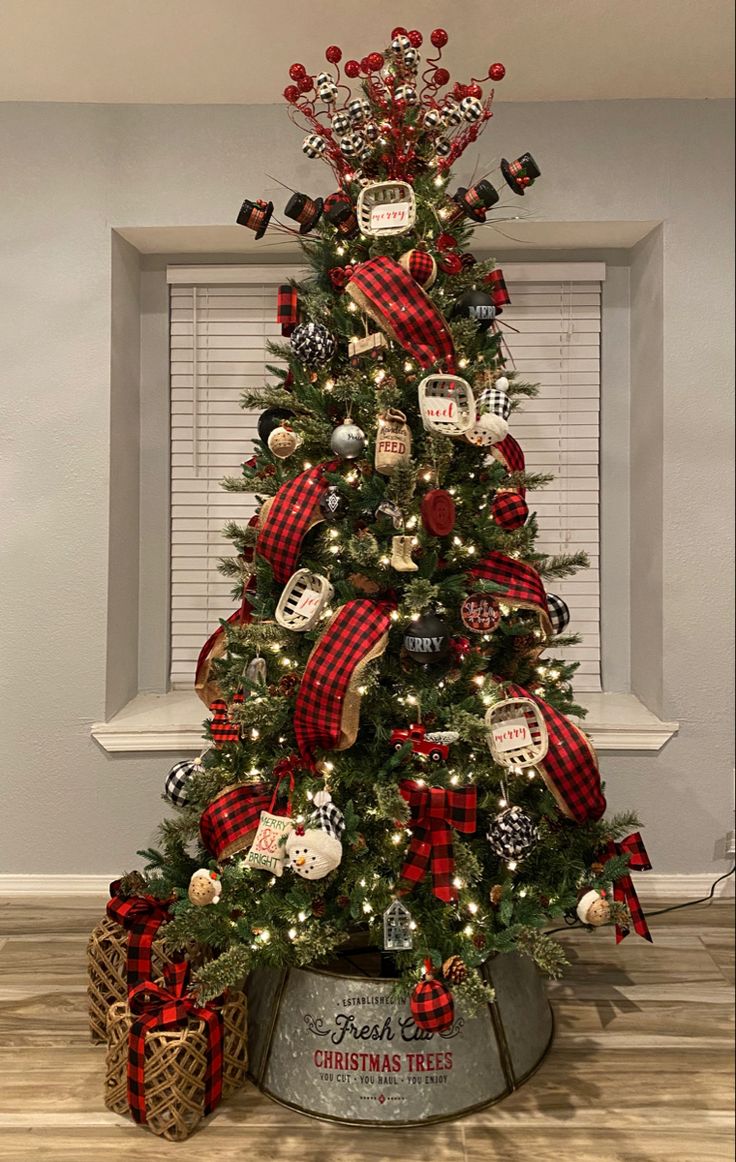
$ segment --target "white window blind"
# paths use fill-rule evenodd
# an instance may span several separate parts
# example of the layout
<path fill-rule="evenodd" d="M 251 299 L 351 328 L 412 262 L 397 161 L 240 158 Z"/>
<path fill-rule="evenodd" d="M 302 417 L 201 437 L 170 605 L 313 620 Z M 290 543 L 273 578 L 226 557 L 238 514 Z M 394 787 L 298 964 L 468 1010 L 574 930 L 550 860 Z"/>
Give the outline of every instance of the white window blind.
<path fill-rule="evenodd" d="M 294 270 L 232 267 L 169 268 L 171 337 L 171 683 L 174 688 L 191 688 L 198 651 L 221 617 L 232 612 L 231 583 L 217 572 L 217 560 L 230 551 L 221 533 L 228 518 L 244 523 L 256 508 L 252 496 L 224 492 L 219 486 L 223 475 L 238 475 L 242 461 L 252 454 L 258 413 L 247 414 L 239 406 L 241 391 L 268 382 L 266 340 L 281 335 L 275 320 L 277 288 Z M 547 584 L 571 606 L 571 630 L 582 635 L 583 642 L 566 653 L 580 664 L 574 685 L 579 692 L 600 691 L 599 491 L 600 309 L 602 268 L 599 264 L 532 264 L 504 266 L 512 304 L 504 309 L 503 320 L 517 330 L 505 332 L 515 366 L 521 378 L 541 384 L 539 398 L 523 401 L 523 411 L 513 414 L 511 430 L 524 449 L 528 470 L 555 474 L 556 480 L 544 490 L 528 494 L 529 507 L 539 513 L 539 550 L 550 553 L 586 550 L 591 567 L 568 579 Z"/>

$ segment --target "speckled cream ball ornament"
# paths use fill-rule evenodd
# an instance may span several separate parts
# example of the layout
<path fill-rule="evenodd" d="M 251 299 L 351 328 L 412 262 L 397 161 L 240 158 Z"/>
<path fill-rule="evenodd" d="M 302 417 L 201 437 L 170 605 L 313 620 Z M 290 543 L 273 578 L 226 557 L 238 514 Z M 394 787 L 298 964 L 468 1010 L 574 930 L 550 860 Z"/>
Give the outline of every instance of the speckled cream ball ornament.
<path fill-rule="evenodd" d="M 218 873 L 203 868 L 196 871 L 191 878 L 187 893 L 189 901 L 196 906 L 202 906 L 219 903 L 222 890 L 222 885 Z"/>
<path fill-rule="evenodd" d="M 297 449 L 300 443 L 300 439 L 292 429 L 283 426 L 279 426 L 272 431 L 268 438 L 267 444 L 269 449 L 273 455 L 280 459 L 285 459 L 292 455 Z"/>
<path fill-rule="evenodd" d="M 584 924 L 590 926 L 601 926 L 609 923 L 611 919 L 611 911 L 606 892 L 601 889 L 595 889 L 589 886 L 584 886 L 579 889 L 576 911 L 579 920 Z"/>
<path fill-rule="evenodd" d="M 330 448 L 335 454 L 344 459 L 354 459 L 361 455 L 366 446 L 366 437 L 364 431 L 348 416 L 344 422 L 333 430 L 330 441 Z"/>

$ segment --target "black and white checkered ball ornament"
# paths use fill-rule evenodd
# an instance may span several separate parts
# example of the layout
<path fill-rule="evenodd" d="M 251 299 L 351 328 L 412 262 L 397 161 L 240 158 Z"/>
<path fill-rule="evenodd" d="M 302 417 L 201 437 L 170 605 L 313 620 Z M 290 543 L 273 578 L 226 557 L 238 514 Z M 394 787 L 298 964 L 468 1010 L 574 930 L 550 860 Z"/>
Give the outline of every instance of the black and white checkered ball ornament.
<path fill-rule="evenodd" d="M 440 157 L 444 157 L 448 156 L 451 150 L 451 142 L 444 138 L 439 138 L 435 145 L 436 154 Z"/>
<path fill-rule="evenodd" d="M 183 760 L 175 764 L 171 769 L 165 781 L 164 798 L 177 807 L 185 807 L 189 801 L 189 784 L 192 777 L 203 769 L 199 759 Z"/>
<path fill-rule="evenodd" d="M 570 613 L 569 608 L 563 599 L 552 593 L 547 593 L 547 608 L 555 636 L 562 634 L 569 624 L 570 620 Z"/>
<path fill-rule="evenodd" d="M 349 132 L 351 125 L 351 119 L 346 111 L 342 110 L 335 113 L 332 118 L 332 128 L 339 137 Z"/>
<path fill-rule="evenodd" d="M 367 142 L 372 143 L 378 139 L 379 135 L 379 129 L 377 124 L 372 121 L 367 121 L 361 127 L 361 132 Z"/>
<path fill-rule="evenodd" d="M 336 338 L 322 323 L 306 322 L 297 326 L 290 336 L 292 349 L 297 358 L 308 367 L 317 367 L 326 363 L 333 355 L 336 349 Z"/>
<path fill-rule="evenodd" d="M 317 134 L 309 134 L 304 140 L 302 146 L 303 152 L 309 157 L 314 159 L 323 155 L 327 144 L 326 139 Z"/>
<path fill-rule="evenodd" d="M 321 100 L 327 103 L 332 103 L 337 99 L 338 89 L 333 77 L 328 72 L 322 72 L 317 76 L 316 85 L 318 96 Z"/>
<path fill-rule="evenodd" d="M 419 52 L 413 47 L 409 47 L 404 52 L 401 58 L 404 69 L 410 72 L 414 72 L 418 69 L 419 61 Z"/>
<path fill-rule="evenodd" d="M 486 837 L 493 852 L 505 861 L 521 861 L 529 854 L 538 841 L 538 829 L 536 823 L 519 806 L 511 806 L 500 813 L 492 820 Z"/>
<path fill-rule="evenodd" d="M 351 132 L 341 139 L 339 143 L 340 149 L 344 157 L 349 158 L 355 158 L 360 156 L 365 152 L 366 146 L 366 142 L 362 134 L 358 132 Z"/>
<path fill-rule="evenodd" d="M 399 34 L 393 38 L 391 44 L 391 51 L 393 55 L 400 58 L 411 47 L 411 42 L 406 34 Z"/>
<path fill-rule="evenodd" d="M 493 413 L 505 420 L 509 419 L 511 405 L 509 397 L 506 392 L 495 387 L 485 388 L 478 399 L 478 406 L 480 411 Z"/>
<path fill-rule="evenodd" d="M 483 106 L 481 101 L 477 97 L 467 96 L 460 101 L 460 109 L 462 116 L 467 122 L 472 123 L 476 122 L 481 118 L 483 111 Z"/>

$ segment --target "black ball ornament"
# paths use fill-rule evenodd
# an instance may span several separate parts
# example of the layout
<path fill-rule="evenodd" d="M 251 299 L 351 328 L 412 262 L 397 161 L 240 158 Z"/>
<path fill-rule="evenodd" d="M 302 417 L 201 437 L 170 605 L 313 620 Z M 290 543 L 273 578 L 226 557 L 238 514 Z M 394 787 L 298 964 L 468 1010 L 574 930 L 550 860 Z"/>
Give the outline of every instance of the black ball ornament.
<path fill-rule="evenodd" d="M 347 500 L 341 491 L 334 485 L 330 485 L 323 494 L 319 502 L 319 510 L 326 521 L 337 521 L 343 519 L 347 514 L 349 506 Z"/>
<path fill-rule="evenodd" d="M 472 289 L 467 291 L 456 300 L 452 312 L 453 317 L 458 319 L 463 318 L 476 322 L 479 330 L 484 332 L 488 330 L 496 315 L 496 309 L 491 296 L 484 291 Z"/>
<path fill-rule="evenodd" d="M 265 445 L 267 445 L 269 436 L 277 427 L 281 426 L 284 421 L 293 417 L 293 412 L 284 408 L 272 407 L 266 409 L 259 417 L 257 423 L 258 438 Z"/>
<path fill-rule="evenodd" d="M 442 660 L 449 653 L 451 629 L 436 613 L 427 612 L 412 621 L 405 630 L 403 644 L 405 651 L 412 660 L 422 664 L 429 664 Z"/>
<path fill-rule="evenodd" d="M 491 821 L 487 835 L 487 839 L 492 850 L 498 857 L 508 862 L 518 862 L 524 859 L 536 845 L 538 838 L 537 823 L 518 806 L 513 806 L 504 810 Z"/>
<path fill-rule="evenodd" d="M 306 322 L 297 326 L 291 334 L 291 346 L 296 357 L 308 367 L 318 367 L 328 362 L 334 354 L 336 349 L 336 341 L 334 336 L 322 323 Z"/>

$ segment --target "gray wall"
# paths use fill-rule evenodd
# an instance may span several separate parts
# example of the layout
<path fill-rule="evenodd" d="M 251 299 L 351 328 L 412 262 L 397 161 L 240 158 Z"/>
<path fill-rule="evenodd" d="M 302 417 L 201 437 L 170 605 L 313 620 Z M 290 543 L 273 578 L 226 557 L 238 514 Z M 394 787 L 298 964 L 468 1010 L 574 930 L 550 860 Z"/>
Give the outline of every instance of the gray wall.
<path fill-rule="evenodd" d="M 0 106 L 2 294 L 0 316 L 4 460 L 3 579 L 0 625 L 7 689 L 2 702 L 4 803 L 0 839 L 0 872 L 115 872 L 135 864 L 135 849 L 150 841 L 162 809 L 160 791 L 169 756 L 108 756 L 89 738 L 89 726 L 127 696 L 131 643 L 142 612 L 134 583 L 139 519 L 135 496 L 110 486 L 111 468 L 139 455 L 130 418 L 136 409 L 135 368 L 111 326 L 111 269 L 121 307 L 116 324 L 136 342 L 134 255 L 110 233 L 115 226 L 230 223 L 239 198 L 274 186 L 267 173 L 314 194 L 326 191 L 322 167 L 304 158 L 283 108 L 9 105 Z M 632 323 L 631 479 L 632 683 L 664 717 L 681 721 L 681 732 L 660 754 L 605 755 L 604 768 L 612 807 L 636 806 L 647 824 L 647 843 L 658 872 L 720 870 L 731 802 L 730 617 L 732 572 L 729 544 L 732 386 L 727 338 L 732 308 L 729 264 L 732 202 L 730 183 L 731 104 L 724 102 L 582 102 L 499 106 L 476 172 L 490 168 L 497 157 L 532 148 L 545 174 L 528 202 L 535 217 L 553 220 L 662 220 L 663 228 L 632 255 L 632 301 L 652 316 L 652 298 L 661 300 L 659 336 Z M 123 671 L 117 686 L 106 682 L 108 642 Z M 165 448 L 147 447 L 144 421 L 143 464 L 165 457 Z M 120 576 L 108 578 L 109 549 L 126 563 Z"/>

